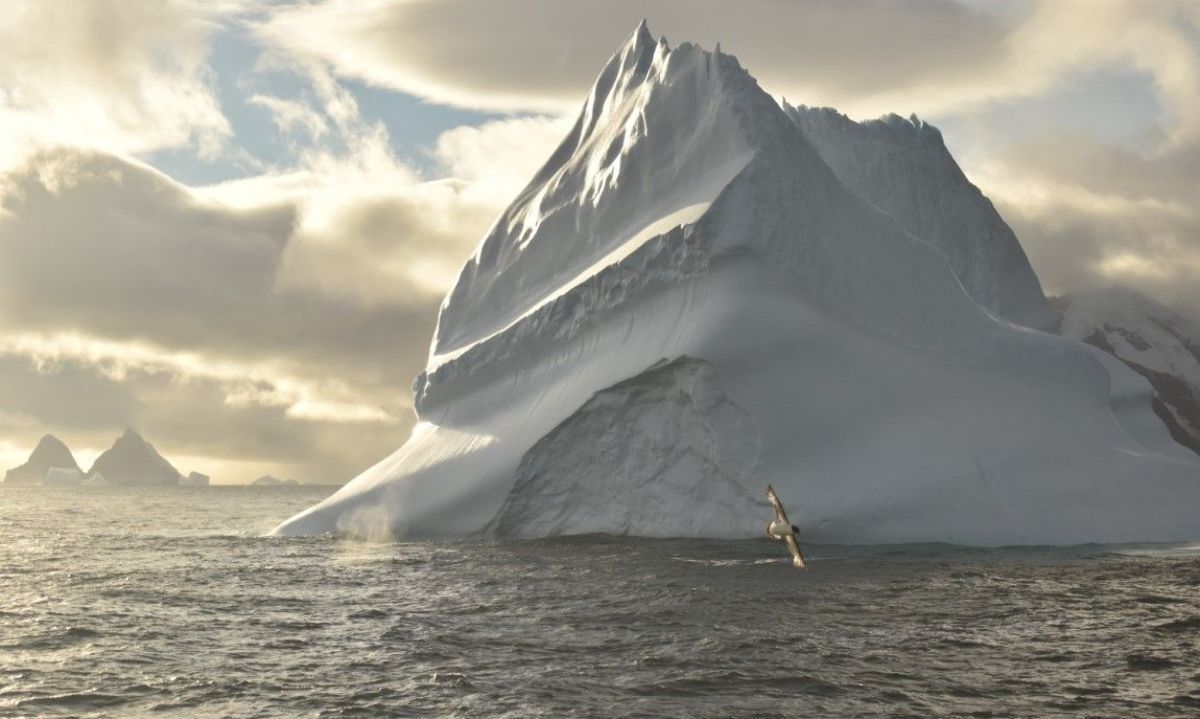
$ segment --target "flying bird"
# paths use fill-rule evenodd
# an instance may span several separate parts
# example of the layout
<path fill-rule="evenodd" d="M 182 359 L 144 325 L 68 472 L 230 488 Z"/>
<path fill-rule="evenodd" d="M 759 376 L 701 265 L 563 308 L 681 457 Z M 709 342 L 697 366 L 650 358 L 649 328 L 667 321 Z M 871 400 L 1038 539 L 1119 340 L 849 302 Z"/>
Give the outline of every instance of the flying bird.
<path fill-rule="evenodd" d="M 773 540 L 786 542 L 793 559 L 793 565 L 798 569 L 803 570 L 807 568 L 805 561 L 797 540 L 798 528 L 790 522 L 779 498 L 772 486 L 767 485 L 766 495 L 774 510 L 775 518 L 766 524 L 766 533 Z"/>

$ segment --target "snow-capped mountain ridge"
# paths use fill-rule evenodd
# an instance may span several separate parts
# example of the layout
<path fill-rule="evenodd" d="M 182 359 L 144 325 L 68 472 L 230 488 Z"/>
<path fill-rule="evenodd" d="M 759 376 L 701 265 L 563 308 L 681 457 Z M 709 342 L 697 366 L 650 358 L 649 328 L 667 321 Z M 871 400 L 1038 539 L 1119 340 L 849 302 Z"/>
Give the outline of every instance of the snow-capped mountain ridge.
<path fill-rule="evenodd" d="M 731 56 L 685 44 L 672 49 L 640 27 L 602 71 L 571 133 L 482 241 L 443 304 L 428 367 L 415 383 L 419 423 L 406 444 L 325 501 L 281 525 L 281 534 L 339 531 L 366 537 L 457 537 L 496 532 L 518 536 L 577 531 L 750 537 L 762 531 L 761 487 L 768 482 L 803 505 L 801 519 L 815 542 L 943 541 L 982 544 L 1149 540 L 1200 536 L 1200 522 L 1188 508 L 1200 500 L 1200 463 L 1180 453 L 1152 412 L 1147 385 L 1117 361 L 1073 341 L 1020 326 L 975 301 L 949 255 L 974 258 L 959 269 L 975 272 L 975 291 L 998 299 L 1021 273 L 988 258 L 1009 256 L 1001 233 L 979 226 L 990 206 L 957 189 L 954 218 L 972 230 L 961 249 L 937 214 L 907 206 L 926 199 L 893 182 L 848 187 L 801 128 Z M 705 437 L 723 433 L 732 447 L 757 447 L 755 461 L 715 461 Z M 903 168 L 913 157 L 888 155 L 868 142 L 861 166 Z M 637 497 L 666 502 L 648 528 Z M 607 423 L 617 423 L 604 447 L 591 448 L 586 438 Z M 948 170 L 922 187 L 956 187 L 961 180 Z M 720 503 L 721 521 L 695 524 L 688 517 L 709 515 Z M 615 510 L 589 512 L 601 498 Z"/>
<path fill-rule="evenodd" d="M 1167 426 L 1176 441 L 1200 454 L 1200 325 L 1128 288 L 1113 287 L 1061 298 L 1063 334 L 1099 348 L 1118 358 L 1149 382 L 1155 393 L 1154 410 Z"/>

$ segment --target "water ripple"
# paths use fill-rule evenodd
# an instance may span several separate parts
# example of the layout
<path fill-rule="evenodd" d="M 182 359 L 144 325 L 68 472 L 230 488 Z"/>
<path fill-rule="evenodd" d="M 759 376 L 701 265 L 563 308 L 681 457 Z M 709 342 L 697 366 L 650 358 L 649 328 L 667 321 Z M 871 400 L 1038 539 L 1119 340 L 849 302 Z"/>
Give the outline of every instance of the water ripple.
<path fill-rule="evenodd" d="M 0 716 L 323 717 L 440 716 L 503 717 L 736 717 L 831 716 L 880 717 L 1136 716 L 1148 719 L 1200 715 L 1200 595 L 1200 552 L 1163 547 L 967 549 L 938 545 L 810 548 L 813 571 L 796 573 L 771 542 L 674 542 L 591 537 L 525 542 L 355 544 L 333 538 L 263 539 L 255 531 L 319 498 L 315 491 L 222 489 L 193 493 L 112 489 L 80 495 L 0 488 L 0 591 Z"/>

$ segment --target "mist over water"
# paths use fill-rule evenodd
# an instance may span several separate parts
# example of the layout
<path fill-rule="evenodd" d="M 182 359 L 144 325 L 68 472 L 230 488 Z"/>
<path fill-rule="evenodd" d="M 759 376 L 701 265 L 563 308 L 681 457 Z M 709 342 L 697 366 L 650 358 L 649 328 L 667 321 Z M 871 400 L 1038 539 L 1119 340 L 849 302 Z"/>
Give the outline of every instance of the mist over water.
<path fill-rule="evenodd" d="M 260 537 L 280 520 L 324 496 L 325 489 L 69 490 L 0 487 L 0 716 L 189 717 L 573 716 L 1174 717 L 1200 715 L 1200 554 L 1194 548 L 1156 547 L 978 550 L 938 546 L 809 548 L 812 572 L 792 570 L 781 547 L 767 541 L 711 542 L 586 538 L 516 542 L 362 544 L 327 538 L 281 539 Z"/>

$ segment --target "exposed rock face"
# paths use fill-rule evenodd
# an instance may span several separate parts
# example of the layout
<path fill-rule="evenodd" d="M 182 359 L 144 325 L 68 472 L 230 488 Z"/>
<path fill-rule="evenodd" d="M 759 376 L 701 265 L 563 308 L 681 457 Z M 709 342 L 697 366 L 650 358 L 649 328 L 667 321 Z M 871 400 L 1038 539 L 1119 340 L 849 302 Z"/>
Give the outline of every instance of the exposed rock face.
<path fill-rule="evenodd" d="M 1154 392 L 1154 411 L 1169 429 L 1172 437 L 1180 444 L 1200 455 L 1200 325 L 1132 290 L 1125 288 L 1110 288 L 1105 290 L 1057 298 L 1055 304 L 1062 314 L 1061 326 L 1063 334 L 1085 342 L 1118 358 L 1149 382 Z"/>
<path fill-rule="evenodd" d="M 153 446 L 132 430 L 127 430 L 112 446 L 97 458 L 89 473 L 100 472 L 110 484 L 136 486 L 179 485 L 180 474 L 170 463 L 157 452 Z"/>
<path fill-rule="evenodd" d="M 55 468 L 79 471 L 79 467 L 68 447 L 54 436 L 46 435 L 41 439 L 26 463 L 18 467 L 8 470 L 5 477 L 5 484 L 22 485 L 41 484 L 50 468 Z"/>

